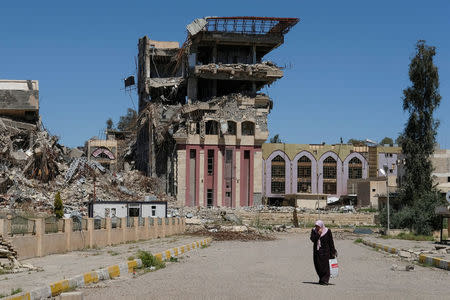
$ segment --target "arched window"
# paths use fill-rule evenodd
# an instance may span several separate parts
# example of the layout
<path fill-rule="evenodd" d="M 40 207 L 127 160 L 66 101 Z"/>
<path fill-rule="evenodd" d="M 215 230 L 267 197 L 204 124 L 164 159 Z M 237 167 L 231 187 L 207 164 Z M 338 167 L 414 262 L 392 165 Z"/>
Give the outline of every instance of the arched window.
<path fill-rule="evenodd" d="M 285 192 L 285 160 L 279 155 L 278 154 L 271 162 L 271 193 L 274 194 L 284 194 Z"/>
<path fill-rule="evenodd" d="M 323 193 L 328 194 L 336 194 L 337 192 L 337 161 L 333 158 L 330 156 L 324 160 L 323 165 Z"/>
<path fill-rule="evenodd" d="M 349 177 L 351 179 L 357 179 L 362 178 L 362 164 L 361 160 L 356 157 L 355 157 L 350 160 L 348 165 Z"/>
<path fill-rule="evenodd" d="M 218 122 L 213 120 L 210 120 L 205 123 L 205 131 L 206 135 L 218 135 L 218 130 L 219 126 Z"/>
<path fill-rule="evenodd" d="M 247 121 L 243 121 L 241 127 L 242 125 L 242 135 L 249 136 L 253 136 L 255 132 L 255 126 L 253 122 Z"/>
<path fill-rule="evenodd" d="M 311 168 L 312 166 L 311 161 L 307 156 L 303 156 L 298 160 L 297 169 L 297 192 L 300 193 L 311 193 Z"/>

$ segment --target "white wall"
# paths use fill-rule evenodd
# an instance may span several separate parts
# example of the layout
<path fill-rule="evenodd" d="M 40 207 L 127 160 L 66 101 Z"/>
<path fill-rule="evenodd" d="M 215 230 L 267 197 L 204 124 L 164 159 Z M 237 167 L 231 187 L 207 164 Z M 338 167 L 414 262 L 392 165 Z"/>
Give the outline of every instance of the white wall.
<path fill-rule="evenodd" d="M 116 210 L 116 217 L 120 218 L 128 216 L 127 205 L 126 203 L 93 203 L 93 217 L 99 216 L 105 218 L 105 209 L 108 208 L 110 209 L 110 215 L 107 217 L 112 217 L 112 209 L 115 208 Z M 164 218 L 166 215 L 166 204 L 157 203 L 159 204 L 151 203 L 144 203 L 138 204 L 142 208 L 140 213 L 142 217 L 152 217 L 152 206 L 156 206 L 156 217 Z"/>
<path fill-rule="evenodd" d="M 142 217 L 155 217 L 164 218 L 166 215 L 166 206 L 163 204 L 154 204 L 148 203 L 150 204 L 142 204 L 142 213 L 141 211 Z M 152 206 L 156 206 L 156 216 L 152 216 Z"/>
<path fill-rule="evenodd" d="M 105 208 L 109 208 L 110 209 L 110 213 L 109 217 L 112 217 L 111 209 L 114 208 L 116 209 L 116 217 L 127 217 L 127 208 L 126 204 L 120 203 L 114 204 L 116 203 L 94 203 L 93 206 L 93 217 L 99 216 L 104 218 L 105 217 Z"/>

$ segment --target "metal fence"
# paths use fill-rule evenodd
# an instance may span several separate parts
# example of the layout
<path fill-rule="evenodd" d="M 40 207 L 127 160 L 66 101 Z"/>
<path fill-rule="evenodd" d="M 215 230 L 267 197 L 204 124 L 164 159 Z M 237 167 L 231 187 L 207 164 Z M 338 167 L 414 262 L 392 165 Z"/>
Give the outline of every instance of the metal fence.
<path fill-rule="evenodd" d="M 77 217 L 72 217 L 72 231 L 81 231 L 82 229 L 82 219 Z"/>
<path fill-rule="evenodd" d="M 150 217 L 149 218 L 149 226 L 153 226 L 154 224 L 154 218 Z"/>
<path fill-rule="evenodd" d="M 64 220 L 62 219 L 58 219 L 58 218 L 54 216 L 50 216 L 46 218 L 45 219 L 45 233 L 56 233 L 62 231 L 64 231 Z"/>
<path fill-rule="evenodd" d="M 169 219 L 167 218 L 165 218 L 165 225 L 169 225 Z"/>
<path fill-rule="evenodd" d="M 162 219 L 160 218 L 158 218 L 158 222 L 157 220 L 158 225 L 162 225 Z"/>
<path fill-rule="evenodd" d="M 95 216 L 97 217 L 94 217 L 94 228 L 95 230 L 104 229 L 106 228 L 106 219 L 99 216 Z"/>
<path fill-rule="evenodd" d="M 134 227 L 134 217 L 127 217 L 127 227 Z"/>
<path fill-rule="evenodd" d="M 138 226 L 144 226 L 145 222 L 145 218 L 141 217 L 138 217 Z"/>
<path fill-rule="evenodd" d="M 121 219 L 117 217 L 112 217 L 111 220 L 111 228 L 120 228 L 121 226 Z"/>
<path fill-rule="evenodd" d="M 35 234 L 36 232 L 35 226 L 35 221 L 19 216 L 14 216 L 10 221 L 10 233 L 12 237 L 12 235 L 23 234 L 21 235 L 28 234 Z"/>
<path fill-rule="evenodd" d="M 175 221 L 176 222 L 174 218 L 172 218 L 172 225 L 175 225 Z"/>

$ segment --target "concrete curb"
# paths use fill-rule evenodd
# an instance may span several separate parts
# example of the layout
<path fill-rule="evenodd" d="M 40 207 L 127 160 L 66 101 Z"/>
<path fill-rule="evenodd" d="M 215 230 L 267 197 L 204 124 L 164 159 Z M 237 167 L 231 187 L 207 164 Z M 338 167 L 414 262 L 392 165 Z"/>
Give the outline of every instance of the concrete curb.
<path fill-rule="evenodd" d="M 104 280 L 113 279 L 120 276 L 122 274 L 132 273 L 134 269 L 142 266 L 142 261 L 138 259 L 127 261 L 127 262 L 109 266 L 105 268 L 75 276 L 71 278 L 58 281 L 53 283 L 31 291 L 8 297 L 7 300 L 32 300 L 43 299 L 56 296 L 69 290 L 84 286 Z M 169 258 L 179 256 L 187 252 L 207 245 L 212 242 L 212 238 L 207 238 L 185 245 L 175 247 L 153 255 L 160 261 L 171 259 Z"/>
<path fill-rule="evenodd" d="M 442 260 L 444 259 L 436 258 L 432 257 L 421 254 L 418 259 L 417 261 L 421 263 L 430 265 L 439 268 L 446 270 L 450 270 L 450 261 Z M 362 243 L 368 246 L 393 254 L 398 254 L 398 249 L 380 244 L 379 244 L 373 242 L 362 240 Z"/>

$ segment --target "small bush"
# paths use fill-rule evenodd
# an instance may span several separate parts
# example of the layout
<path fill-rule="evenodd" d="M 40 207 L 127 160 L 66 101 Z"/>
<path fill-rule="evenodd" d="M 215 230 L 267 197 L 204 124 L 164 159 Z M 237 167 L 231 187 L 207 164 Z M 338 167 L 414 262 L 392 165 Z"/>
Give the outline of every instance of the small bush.
<path fill-rule="evenodd" d="M 16 288 L 18 289 L 11 289 L 11 295 L 14 295 L 22 292 L 22 289 L 20 288 Z"/>
<path fill-rule="evenodd" d="M 129 262 L 130 261 L 131 261 L 135 259 L 135 257 L 134 256 L 130 256 L 127 258 Z"/>
<path fill-rule="evenodd" d="M 64 213 L 63 207 L 63 203 L 60 194 L 60 192 L 57 192 L 55 196 L 54 203 L 54 212 L 55 216 L 59 219 L 63 217 Z"/>
<path fill-rule="evenodd" d="M 160 261 L 150 253 L 151 252 L 139 250 L 138 255 L 137 255 L 139 259 L 141 259 L 143 267 L 146 268 L 154 267 L 157 270 L 163 268 L 165 268 L 165 263 L 161 261 Z"/>
<path fill-rule="evenodd" d="M 353 242 L 356 243 L 362 243 L 363 241 L 363 239 L 362 238 L 358 238 Z"/>
<path fill-rule="evenodd" d="M 116 256 L 120 254 L 119 252 L 111 250 L 110 249 L 107 253 L 111 255 L 112 256 Z"/>
<path fill-rule="evenodd" d="M 170 257 L 169 262 L 178 262 L 178 258 L 174 257 Z"/>

